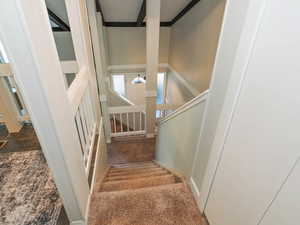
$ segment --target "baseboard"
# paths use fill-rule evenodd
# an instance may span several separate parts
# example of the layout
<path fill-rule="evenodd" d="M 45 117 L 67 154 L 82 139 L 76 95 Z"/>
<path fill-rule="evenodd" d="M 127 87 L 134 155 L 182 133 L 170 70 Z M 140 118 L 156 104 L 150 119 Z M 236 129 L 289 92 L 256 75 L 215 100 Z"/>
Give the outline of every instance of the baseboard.
<path fill-rule="evenodd" d="M 87 225 L 87 223 L 81 220 L 79 221 L 73 221 L 69 224 L 72 225 Z"/>
<path fill-rule="evenodd" d="M 203 208 L 202 208 L 199 200 L 200 198 L 200 192 L 194 180 L 192 179 L 194 178 L 190 178 L 190 182 L 189 183 L 193 194 L 196 201 L 198 207 L 201 212 L 202 214 L 203 212 Z"/>

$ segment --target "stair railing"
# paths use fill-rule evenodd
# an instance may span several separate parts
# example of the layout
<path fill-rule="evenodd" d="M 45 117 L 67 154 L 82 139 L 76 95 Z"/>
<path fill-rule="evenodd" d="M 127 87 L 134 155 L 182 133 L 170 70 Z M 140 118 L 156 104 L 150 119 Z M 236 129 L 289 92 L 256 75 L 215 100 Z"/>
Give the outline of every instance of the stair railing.
<path fill-rule="evenodd" d="M 168 112 L 167 115 L 163 117 L 159 120 L 159 124 L 160 124 L 164 123 L 182 113 L 200 103 L 204 101 L 206 101 L 207 98 L 209 93 L 209 90 L 207 90 L 205 91 L 196 97 L 189 101 L 183 105 L 179 107 L 172 111 L 173 110 L 169 110 L 169 114 Z"/>
<path fill-rule="evenodd" d="M 74 120 L 77 130 L 83 156 L 84 164 L 86 168 L 86 172 L 88 173 L 94 145 L 96 135 L 97 131 L 97 127 L 98 123 L 96 115 L 96 110 L 93 103 L 94 102 L 92 93 L 91 92 L 91 87 L 92 83 L 86 69 L 83 68 L 76 76 L 74 80 L 68 90 L 68 95 L 70 103 L 72 108 Z"/>
<path fill-rule="evenodd" d="M 111 136 L 114 137 L 120 136 L 137 135 L 141 135 L 145 134 L 145 107 L 146 106 L 143 105 L 139 106 L 127 106 L 113 107 L 109 107 L 110 120 L 111 120 L 112 133 Z"/>

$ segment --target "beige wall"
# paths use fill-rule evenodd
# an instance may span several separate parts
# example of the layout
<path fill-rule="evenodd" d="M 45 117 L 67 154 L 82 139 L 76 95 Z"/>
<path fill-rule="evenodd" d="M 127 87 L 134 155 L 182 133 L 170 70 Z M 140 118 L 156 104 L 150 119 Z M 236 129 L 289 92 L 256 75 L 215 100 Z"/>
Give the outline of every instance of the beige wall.
<path fill-rule="evenodd" d="M 191 174 L 193 165 L 193 159 L 195 158 L 196 154 L 198 139 L 201 126 L 201 119 L 203 115 L 204 111 L 205 102 L 201 102 L 181 113 L 169 120 L 159 126 L 159 130 L 157 139 L 156 150 L 156 160 L 161 164 L 169 168 L 175 169 L 178 172 L 189 178 Z"/>
<path fill-rule="evenodd" d="M 146 27 L 131 27 L 127 28 L 113 27 L 106 27 L 107 34 L 110 63 L 110 65 L 116 65 L 139 64 L 146 64 Z M 167 63 L 168 61 L 169 48 L 170 32 L 170 28 L 166 27 L 162 27 L 160 30 L 160 63 Z"/>
<path fill-rule="evenodd" d="M 218 41 L 225 3 L 226 0 L 202 0 L 190 11 L 174 25 L 172 26 L 171 31 L 170 47 L 169 64 L 191 84 L 192 84 L 201 92 L 205 91 L 209 87 Z"/>
<path fill-rule="evenodd" d="M 131 81 L 138 75 L 136 74 L 126 74 L 125 77 L 125 84 L 126 92 L 125 97 L 134 104 L 137 105 L 144 105 L 145 103 L 145 84 L 132 84 Z"/>
<path fill-rule="evenodd" d="M 190 100 L 194 97 L 190 91 L 181 83 L 171 71 L 168 71 L 167 74 L 167 78 L 166 87 L 167 85 L 166 92 L 166 101 L 168 104 L 181 105 L 182 105 Z"/>

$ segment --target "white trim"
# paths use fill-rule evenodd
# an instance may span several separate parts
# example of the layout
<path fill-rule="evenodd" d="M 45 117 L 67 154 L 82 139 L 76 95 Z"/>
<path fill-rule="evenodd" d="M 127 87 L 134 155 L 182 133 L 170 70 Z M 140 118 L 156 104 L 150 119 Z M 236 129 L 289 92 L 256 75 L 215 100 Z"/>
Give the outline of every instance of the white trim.
<path fill-rule="evenodd" d="M 107 96 L 105 95 L 100 95 L 100 102 L 102 103 L 103 102 L 107 102 Z"/>
<path fill-rule="evenodd" d="M 63 73 L 67 74 L 72 73 L 78 73 L 79 69 L 78 70 L 78 65 L 76 61 L 61 61 L 60 60 Z M 13 72 L 11 68 L 10 63 L 0 63 L 0 77 L 5 76 L 13 76 Z"/>
<path fill-rule="evenodd" d="M 63 72 L 64 73 L 66 74 L 75 73 L 75 74 L 79 72 L 79 68 L 77 62 L 77 61 L 72 60 L 74 61 L 61 61 L 61 65 Z"/>
<path fill-rule="evenodd" d="M 116 98 L 120 98 L 121 101 L 124 101 L 124 103 L 130 105 L 134 106 L 135 104 L 133 103 L 125 97 L 121 95 L 120 95 L 115 91 L 109 87 L 107 89 L 110 94 L 115 96 Z"/>
<path fill-rule="evenodd" d="M 92 156 L 93 154 L 96 134 L 97 127 L 95 122 L 94 127 L 92 133 L 93 137 L 92 135 L 91 142 L 91 146 L 90 144 L 88 159 L 86 168 L 85 168 L 87 176 L 88 178 L 90 168 L 91 166 Z"/>
<path fill-rule="evenodd" d="M 124 75 L 129 74 L 135 74 L 139 72 L 125 72 L 127 71 L 134 70 L 146 70 L 146 64 L 129 64 L 127 65 L 112 65 L 108 66 L 108 70 L 112 75 L 115 74 L 119 74 L 121 71 Z M 187 81 L 183 78 L 183 76 L 178 73 L 172 66 L 167 63 L 162 63 L 160 64 L 159 65 L 159 69 L 169 69 L 178 81 L 184 86 L 188 89 L 193 96 L 196 96 L 200 94 L 200 92 Z M 141 73 L 145 73 L 145 71 L 144 72 L 140 72 Z"/>
<path fill-rule="evenodd" d="M 80 220 L 76 221 L 73 221 L 69 224 L 72 225 L 87 225 L 84 221 Z"/>
<path fill-rule="evenodd" d="M 68 96 L 73 112 L 74 115 L 76 115 L 78 107 L 79 107 L 81 100 L 83 96 L 87 89 L 88 85 L 88 77 L 87 72 L 85 68 L 83 68 L 78 74 L 67 91 Z"/>
<path fill-rule="evenodd" d="M 200 207 L 200 203 L 199 199 L 200 195 L 200 192 L 195 182 L 191 176 L 190 180 L 189 184 L 190 184 L 191 189 L 195 199 L 198 207 L 201 212 L 202 214 L 203 212 L 201 210 L 202 207 Z"/>
<path fill-rule="evenodd" d="M 149 133 L 145 135 L 147 136 L 145 137 L 149 138 L 153 138 L 157 135 L 154 133 Z"/>
<path fill-rule="evenodd" d="M 111 137 L 116 137 L 127 136 L 140 135 L 144 135 L 145 133 L 145 132 L 143 129 L 142 131 L 138 131 L 122 132 L 113 133 L 112 132 Z"/>
<path fill-rule="evenodd" d="M 232 70 L 227 92 L 223 107 L 217 127 L 208 162 L 200 191 L 200 201 L 204 211 L 205 211 L 219 166 L 227 137 L 235 111 L 247 68 L 254 46 L 258 31 L 262 22 L 262 19 L 265 12 L 266 4 L 266 0 L 261 1 L 256 1 L 250 2 L 245 23 L 241 32 L 241 36 L 235 58 Z M 214 74 L 215 77 L 218 74 Z"/>
<path fill-rule="evenodd" d="M 174 74 L 177 79 L 177 80 L 181 82 L 181 84 L 185 86 L 194 96 L 196 96 L 200 94 L 200 92 L 195 88 L 181 75 L 170 65 L 168 65 L 169 70 Z"/>
<path fill-rule="evenodd" d="M 64 204 L 68 217 L 70 221 L 79 221 L 84 219 L 89 190 L 84 168 L 82 155 L 75 125 L 65 88 L 62 71 L 53 36 L 49 21 L 46 5 L 44 1 L 35 1 L 34 9 L 27 1 L 12 0 L 2 2 L 0 9 L 0 38 L 6 48 L 11 64 L 16 82 L 24 99 L 27 108 L 42 146 L 43 152 L 51 169 L 57 187 Z"/>
<path fill-rule="evenodd" d="M 123 106 L 111 107 L 110 106 L 108 110 L 110 114 L 113 113 L 122 113 L 139 112 L 144 112 L 145 110 L 145 106 L 143 105 L 138 105 L 136 106 Z"/>
<path fill-rule="evenodd" d="M 140 69 L 142 70 L 146 70 L 146 64 L 129 64 L 125 65 L 109 65 L 107 68 L 108 71 L 111 72 L 116 73 L 118 73 L 113 71 L 120 71 L 124 70 L 127 71 Z M 160 63 L 159 65 L 159 69 L 167 69 L 169 68 L 169 64 L 167 63 Z"/>
<path fill-rule="evenodd" d="M 208 98 L 209 92 L 209 90 L 207 90 L 205 91 L 199 95 L 183 105 L 177 109 L 161 120 L 159 122 L 160 125 L 177 116 L 189 109 L 200 103 L 204 101 Z"/>

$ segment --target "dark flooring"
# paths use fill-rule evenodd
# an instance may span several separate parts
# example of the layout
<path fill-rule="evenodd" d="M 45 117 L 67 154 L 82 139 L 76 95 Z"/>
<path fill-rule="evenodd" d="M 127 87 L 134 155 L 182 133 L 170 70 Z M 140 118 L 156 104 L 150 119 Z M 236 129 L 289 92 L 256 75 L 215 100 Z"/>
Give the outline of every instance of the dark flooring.
<path fill-rule="evenodd" d="M 0 148 L 0 153 L 14 152 L 27 151 L 38 150 L 42 150 L 35 132 L 33 126 L 29 124 L 25 125 L 24 125 L 20 131 L 21 132 L 8 134 L 8 133 L 5 126 L 1 125 L 0 126 L 0 140 L 4 140 L 8 142 L 4 145 L 4 146 Z"/>
<path fill-rule="evenodd" d="M 155 148 L 156 138 L 146 138 L 143 136 L 128 136 L 126 137 L 116 137 L 112 138 L 112 143 L 108 145 L 108 160 L 109 164 L 129 163 L 134 162 L 140 162 L 151 161 L 155 159 Z"/>

